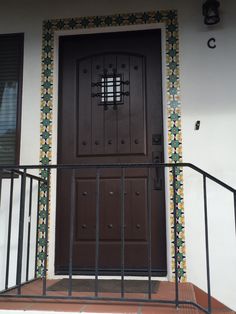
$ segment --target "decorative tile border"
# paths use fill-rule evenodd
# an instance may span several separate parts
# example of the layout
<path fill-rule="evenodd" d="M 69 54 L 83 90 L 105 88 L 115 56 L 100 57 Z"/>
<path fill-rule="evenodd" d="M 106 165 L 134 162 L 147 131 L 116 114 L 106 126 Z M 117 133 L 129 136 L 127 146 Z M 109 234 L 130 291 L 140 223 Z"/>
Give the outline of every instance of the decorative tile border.
<path fill-rule="evenodd" d="M 182 161 L 182 142 L 181 127 L 180 94 L 179 69 L 179 46 L 178 27 L 177 12 L 173 10 L 168 11 L 159 11 L 118 15 L 100 16 L 73 18 L 44 21 L 43 26 L 42 59 L 41 98 L 41 116 L 40 153 L 40 164 L 45 165 L 50 164 L 52 157 L 52 128 L 53 118 L 52 114 L 53 100 L 54 46 L 54 37 L 55 31 L 104 27 L 147 24 L 154 23 L 164 23 L 166 32 L 166 62 L 167 92 L 168 132 L 168 150 L 169 162 L 176 163 Z M 177 227 L 178 233 L 177 243 L 178 247 L 178 277 L 181 282 L 186 281 L 185 233 L 184 211 L 183 196 L 183 178 L 182 169 L 178 169 L 177 180 L 177 200 L 178 210 L 177 215 L 178 223 Z M 45 209 L 46 197 L 46 192 L 42 187 L 39 217 L 39 232 L 38 255 L 38 274 L 42 276 L 45 254 L 45 235 L 46 213 Z M 173 186 L 170 182 L 170 207 L 171 237 L 172 245 L 171 249 L 173 278 L 175 277 L 174 256 L 173 203 Z M 169 178 L 171 183 L 173 177 L 170 169 Z M 42 171 L 41 175 L 45 178 L 46 172 Z"/>

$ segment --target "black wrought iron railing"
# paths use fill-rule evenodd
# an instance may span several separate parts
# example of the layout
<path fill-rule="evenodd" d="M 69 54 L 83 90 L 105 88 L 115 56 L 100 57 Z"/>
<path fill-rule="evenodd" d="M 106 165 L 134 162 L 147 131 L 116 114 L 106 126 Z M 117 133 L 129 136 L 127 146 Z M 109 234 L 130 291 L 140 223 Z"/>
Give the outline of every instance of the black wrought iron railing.
<path fill-rule="evenodd" d="M 2 271 L 3 282 L 1 284 L 0 298 L 26 298 L 95 300 L 114 301 L 147 302 L 170 304 L 177 307 L 184 305 L 192 305 L 206 313 L 212 314 L 211 295 L 210 261 L 209 254 L 207 188 L 207 179 L 216 183 L 231 192 L 233 196 L 235 227 L 236 231 L 236 190 L 225 183 L 199 168 L 189 163 L 169 164 L 162 164 L 151 163 L 147 164 L 114 164 L 90 165 L 86 164 L 72 165 L 18 166 L 0 166 L 0 211 L 7 213 L 5 230 L 6 238 L 6 250 L 2 250 L 1 260 L 6 270 Z M 74 295 L 72 282 L 73 276 L 73 250 L 75 210 L 76 186 L 73 178 L 71 184 L 71 200 L 68 251 L 68 290 L 65 295 L 48 293 L 48 280 L 47 276 L 48 254 L 49 212 L 51 181 L 52 171 L 68 170 L 73 172 L 86 169 L 94 169 L 96 178 L 96 202 L 95 211 L 96 221 L 95 232 L 94 295 Z M 177 202 L 178 190 L 178 174 L 185 168 L 190 168 L 202 175 L 203 188 L 205 241 L 208 307 L 204 308 L 195 302 L 180 298 L 179 288 L 178 241 L 177 218 L 178 206 Z M 151 213 L 151 169 L 170 169 L 172 182 L 170 182 L 173 194 L 174 235 L 175 293 L 174 299 L 158 299 L 157 296 L 153 297 L 152 288 L 152 246 L 151 238 L 152 234 Z M 146 272 L 148 279 L 147 298 L 127 298 L 125 291 L 125 231 L 125 198 L 126 170 L 135 168 L 147 170 L 147 267 Z M 121 169 L 120 184 L 120 198 L 121 202 L 120 215 L 120 239 L 121 243 L 120 250 L 120 293 L 109 298 L 99 293 L 100 224 L 99 220 L 100 214 L 100 192 L 101 173 L 105 169 Z M 39 236 L 39 231 L 40 206 L 43 206 L 44 231 L 44 245 L 43 260 L 39 270 L 37 262 L 39 258 L 38 248 Z M 42 280 L 42 286 L 41 293 L 32 294 L 26 293 L 23 287 L 35 280 Z M 17 245 L 16 254 L 16 262 L 12 261 L 12 248 Z M 18 213 L 17 225 L 14 224 L 13 211 Z M 13 238 L 13 228 L 18 231 L 17 239 Z M 16 276 L 12 280 L 12 272 Z M 34 175 L 40 170 L 40 175 Z M 4 184 L 9 187 L 4 189 Z"/>

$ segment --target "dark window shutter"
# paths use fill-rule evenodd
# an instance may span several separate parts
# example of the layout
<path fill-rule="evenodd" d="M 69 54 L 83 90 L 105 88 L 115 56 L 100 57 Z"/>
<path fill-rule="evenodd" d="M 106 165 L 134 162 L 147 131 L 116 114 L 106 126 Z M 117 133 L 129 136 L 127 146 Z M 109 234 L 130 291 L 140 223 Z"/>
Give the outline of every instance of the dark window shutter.
<path fill-rule="evenodd" d="M 0 35 L 0 164 L 19 164 L 20 131 L 21 100 L 22 78 L 23 56 L 23 43 L 24 39 L 22 34 L 16 34 L 12 35 Z"/>

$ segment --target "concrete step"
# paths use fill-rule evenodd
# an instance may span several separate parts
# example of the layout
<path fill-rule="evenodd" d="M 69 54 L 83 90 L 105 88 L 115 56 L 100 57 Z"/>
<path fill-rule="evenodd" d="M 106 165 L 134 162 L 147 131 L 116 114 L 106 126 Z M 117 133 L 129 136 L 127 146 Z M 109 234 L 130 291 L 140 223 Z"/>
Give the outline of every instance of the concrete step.
<path fill-rule="evenodd" d="M 193 286 L 196 302 L 203 307 L 206 308 L 208 307 L 208 295 L 202 290 L 196 286 L 195 285 L 191 285 Z M 213 313 L 222 313 L 227 314 L 225 313 L 231 314 L 236 312 L 230 309 L 226 306 L 214 298 L 212 296 L 211 301 L 211 302 Z"/>
<path fill-rule="evenodd" d="M 81 313 L 88 314 L 92 313 L 121 314 L 154 314 L 159 313 L 168 314 L 197 314 L 204 313 L 192 305 L 181 305 L 177 310 L 175 305 L 126 301 L 99 301 L 95 300 L 91 301 L 80 300 L 58 299 L 59 296 L 68 296 L 68 291 L 47 291 L 47 295 L 53 297 L 53 299 L 36 299 L 28 298 L 20 299 L 7 297 L 10 294 L 16 294 L 16 290 L 12 290 L 6 295 L 6 298 L 0 298 L 0 313 L 5 313 L 10 314 L 12 310 L 18 311 L 14 314 L 37 311 L 41 313 L 46 314 L 52 311 L 55 313 Z M 190 283 L 181 283 L 179 286 L 179 299 L 183 301 L 189 301 L 200 305 L 205 308 L 207 307 L 207 294 L 197 287 Z M 175 285 L 173 282 L 161 281 L 158 290 L 152 294 L 152 299 L 171 300 L 175 300 Z M 31 295 L 42 296 L 42 280 L 39 279 L 23 286 L 22 289 L 22 295 Z M 231 314 L 235 313 L 221 303 L 212 298 L 212 302 L 213 314 Z M 132 298 L 139 299 L 147 299 L 148 297 L 147 293 L 126 293 L 124 298 L 128 299 Z M 72 296 L 79 297 L 93 296 L 95 292 L 74 292 Z M 120 298 L 120 293 L 104 293 L 100 292 L 99 296 L 105 297 Z M 47 286 L 53 285 L 59 280 L 47 280 Z"/>

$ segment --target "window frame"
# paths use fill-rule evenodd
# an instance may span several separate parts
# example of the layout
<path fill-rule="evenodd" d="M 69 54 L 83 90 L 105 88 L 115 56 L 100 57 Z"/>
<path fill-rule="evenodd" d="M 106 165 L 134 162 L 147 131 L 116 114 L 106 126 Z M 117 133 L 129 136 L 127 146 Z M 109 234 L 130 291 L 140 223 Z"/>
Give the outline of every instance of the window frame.
<path fill-rule="evenodd" d="M 17 41 L 17 43 L 19 50 L 19 66 L 17 74 L 18 80 L 17 100 L 16 113 L 16 125 L 15 132 L 16 136 L 15 149 L 15 161 L 14 165 L 9 164 L 9 165 L 0 164 L 1 167 L 8 166 L 15 166 L 19 165 L 20 161 L 20 157 L 21 135 L 21 126 L 22 110 L 22 106 L 23 84 L 23 78 L 24 56 L 24 33 L 10 33 L 8 34 L 0 34 L 0 41 L 5 38 L 14 39 L 14 37 Z M 4 177 L 6 176 L 8 175 L 4 175 Z"/>

